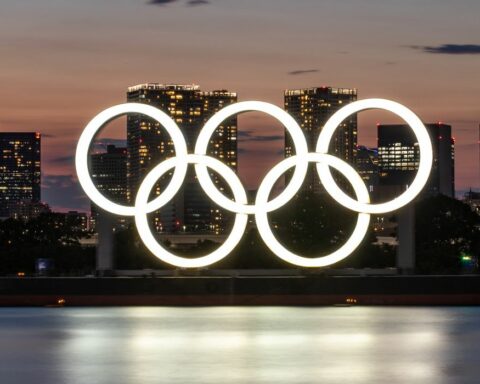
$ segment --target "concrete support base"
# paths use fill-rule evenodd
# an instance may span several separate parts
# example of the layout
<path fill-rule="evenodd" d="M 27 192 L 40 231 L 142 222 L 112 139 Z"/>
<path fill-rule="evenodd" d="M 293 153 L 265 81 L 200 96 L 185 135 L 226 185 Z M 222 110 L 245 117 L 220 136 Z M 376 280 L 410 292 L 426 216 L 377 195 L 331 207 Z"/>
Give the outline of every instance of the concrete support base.
<path fill-rule="evenodd" d="M 397 261 L 397 267 L 400 274 L 414 274 L 415 270 L 415 211 L 413 203 L 402 208 L 398 213 L 398 226 L 397 230 L 398 234 Z"/>
<path fill-rule="evenodd" d="M 97 225 L 98 239 L 96 254 L 96 270 L 97 276 L 114 276 L 113 250 L 113 240 L 114 216 L 108 212 L 99 209 Z"/>

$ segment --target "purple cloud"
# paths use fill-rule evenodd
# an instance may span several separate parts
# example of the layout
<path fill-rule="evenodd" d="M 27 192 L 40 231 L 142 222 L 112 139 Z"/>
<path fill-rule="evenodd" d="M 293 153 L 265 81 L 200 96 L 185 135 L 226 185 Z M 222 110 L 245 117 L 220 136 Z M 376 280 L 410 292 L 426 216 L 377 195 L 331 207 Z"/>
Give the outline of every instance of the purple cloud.
<path fill-rule="evenodd" d="M 459 55 L 467 55 L 480 54 L 480 45 L 476 44 L 442 44 L 444 45 L 432 46 L 412 46 L 412 48 L 422 50 L 423 52 L 436 54 Z"/>

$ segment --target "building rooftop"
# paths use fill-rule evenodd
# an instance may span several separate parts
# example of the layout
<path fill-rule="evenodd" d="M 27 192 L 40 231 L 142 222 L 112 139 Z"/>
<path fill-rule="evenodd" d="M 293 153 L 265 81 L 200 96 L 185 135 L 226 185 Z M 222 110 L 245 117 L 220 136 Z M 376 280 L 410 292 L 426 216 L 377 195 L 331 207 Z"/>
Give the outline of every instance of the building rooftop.
<path fill-rule="evenodd" d="M 322 86 L 320 87 L 314 87 L 294 89 L 286 89 L 284 92 L 285 95 L 295 95 L 308 94 L 312 94 L 328 91 L 333 94 L 340 94 L 357 95 L 357 88 L 339 88 L 328 86 Z"/>
<path fill-rule="evenodd" d="M 237 93 L 236 92 L 232 92 L 223 89 L 221 90 L 203 91 L 202 93 L 203 95 L 214 96 L 227 96 L 236 97 L 237 95 Z"/>
<path fill-rule="evenodd" d="M 150 83 L 146 83 L 142 84 L 138 84 L 133 86 L 128 87 L 128 92 L 134 92 L 140 90 L 199 90 L 199 85 L 193 84 L 170 84 Z"/>

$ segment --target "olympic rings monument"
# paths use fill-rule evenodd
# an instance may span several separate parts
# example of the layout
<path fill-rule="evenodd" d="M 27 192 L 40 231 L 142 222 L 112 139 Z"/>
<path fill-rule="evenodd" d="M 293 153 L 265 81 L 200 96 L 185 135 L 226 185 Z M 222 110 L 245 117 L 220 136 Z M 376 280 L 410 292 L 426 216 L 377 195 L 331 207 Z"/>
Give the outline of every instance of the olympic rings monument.
<path fill-rule="evenodd" d="M 102 111 L 89 122 L 81 135 L 77 145 L 75 161 L 79 181 L 88 197 L 99 207 L 110 214 L 133 217 L 140 237 L 148 249 L 159 259 L 174 266 L 185 268 L 197 268 L 211 265 L 227 257 L 241 239 L 246 228 L 249 215 L 254 215 L 259 234 L 265 243 L 276 256 L 294 265 L 302 267 L 325 267 L 348 257 L 361 243 L 369 227 L 370 215 L 392 212 L 409 204 L 421 191 L 427 182 L 433 162 L 432 146 L 427 130 L 420 119 L 411 110 L 396 102 L 383 99 L 365 99 L 350 103 L 333 114 L 321 130 L 314 152 L 308 152 L 306 140 L 298 123 L 284 110 L 272 104 L 259 101 L 245 101 L 226 106 L 210 118 L 200 131 L 193 153 L 188 153 L 185 139 L 180 129 L 173 119 L 164 112 L 150 105 L 135 103 L 120 104 Z M 359 174 L 345 161 L 328 154 L 329 144 L 335 131 L 342 121 L 352 114 L 368 109 L 380 109 L 392 112 L 402 118 L 412 129 L 418 141 L 420 152 L 420 161 L 416 177 L 405 191 L 391 201 L 371 205 L 368 191 Z M 88 169 L 89 150 L 94 138 L 104 125 L 115 118 L 129 113 L 143 114 L 155 120 L 163 126 L 171 137 L 175 150 L 175 157 L 169 158 L 156 165 L 146 176 L 140 186 L 133 206 L 121 205 L 109 200 L 95 187 Z M 358 214 L 356 226 L 350 237 L 339 249 L 328 255 L 313 257 L 298 255 L 285 248 L 276 238 L 269 225 L 268 214 L 288 203 L 299 190 L 306 175 L 309 163 L 315 163 L 320 180 L 327 192 L 337 203 Z M 248 204 L 246 191 L 235 172 L 222 162 L 207 155 L 207 148 L 211 136 L 219 125 L 230 116 L 249 111 L 262 112 L 275 118 L 283 124 L 293 140 L 296 155 L 281 161 L 270 170 L 260 184 L 254 204 Z M 175 255 L 158 243 L 151 231 L 147 218 L 147 214 L 160 209 L 170 201 L 182 186 L 189 164 L 193 164 L 199 183 L 209 198 L 224 209 L 236 214 L 233 227 L 223 244 L 209 254 L 195 258 L 186 258 Z M 228 184 L 234 195 L 234 200 L 230 200 L 218 190 L 209 175 L 208 167 L 218 173 Z M 295 168 L 290 182 L 278 196 L 269 201 L 270 193 L 275 183 L 281 175 L 291 168 Z M 168 185 L 160 195 L 149 201 L 150 192 L 161 176 L 173 169 L 173 175 Z M 347 195 L 337 184 L 329 168 L 334 168 L 344 176 L 352 186 L 356 199 Z M 111 244 L 102 244 L 108 248 L 111 253 Z"/>

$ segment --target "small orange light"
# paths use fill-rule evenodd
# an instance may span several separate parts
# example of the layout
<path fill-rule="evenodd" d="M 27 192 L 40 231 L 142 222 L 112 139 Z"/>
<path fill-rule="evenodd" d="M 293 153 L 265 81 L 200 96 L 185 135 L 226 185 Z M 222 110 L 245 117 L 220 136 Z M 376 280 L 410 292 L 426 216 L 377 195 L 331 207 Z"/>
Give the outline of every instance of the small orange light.
<path fill-rule="evenodd" d="M 18 272 L 17 275 L 19 277 L 24 277 L 25 276 L 25 272 Z"/>

